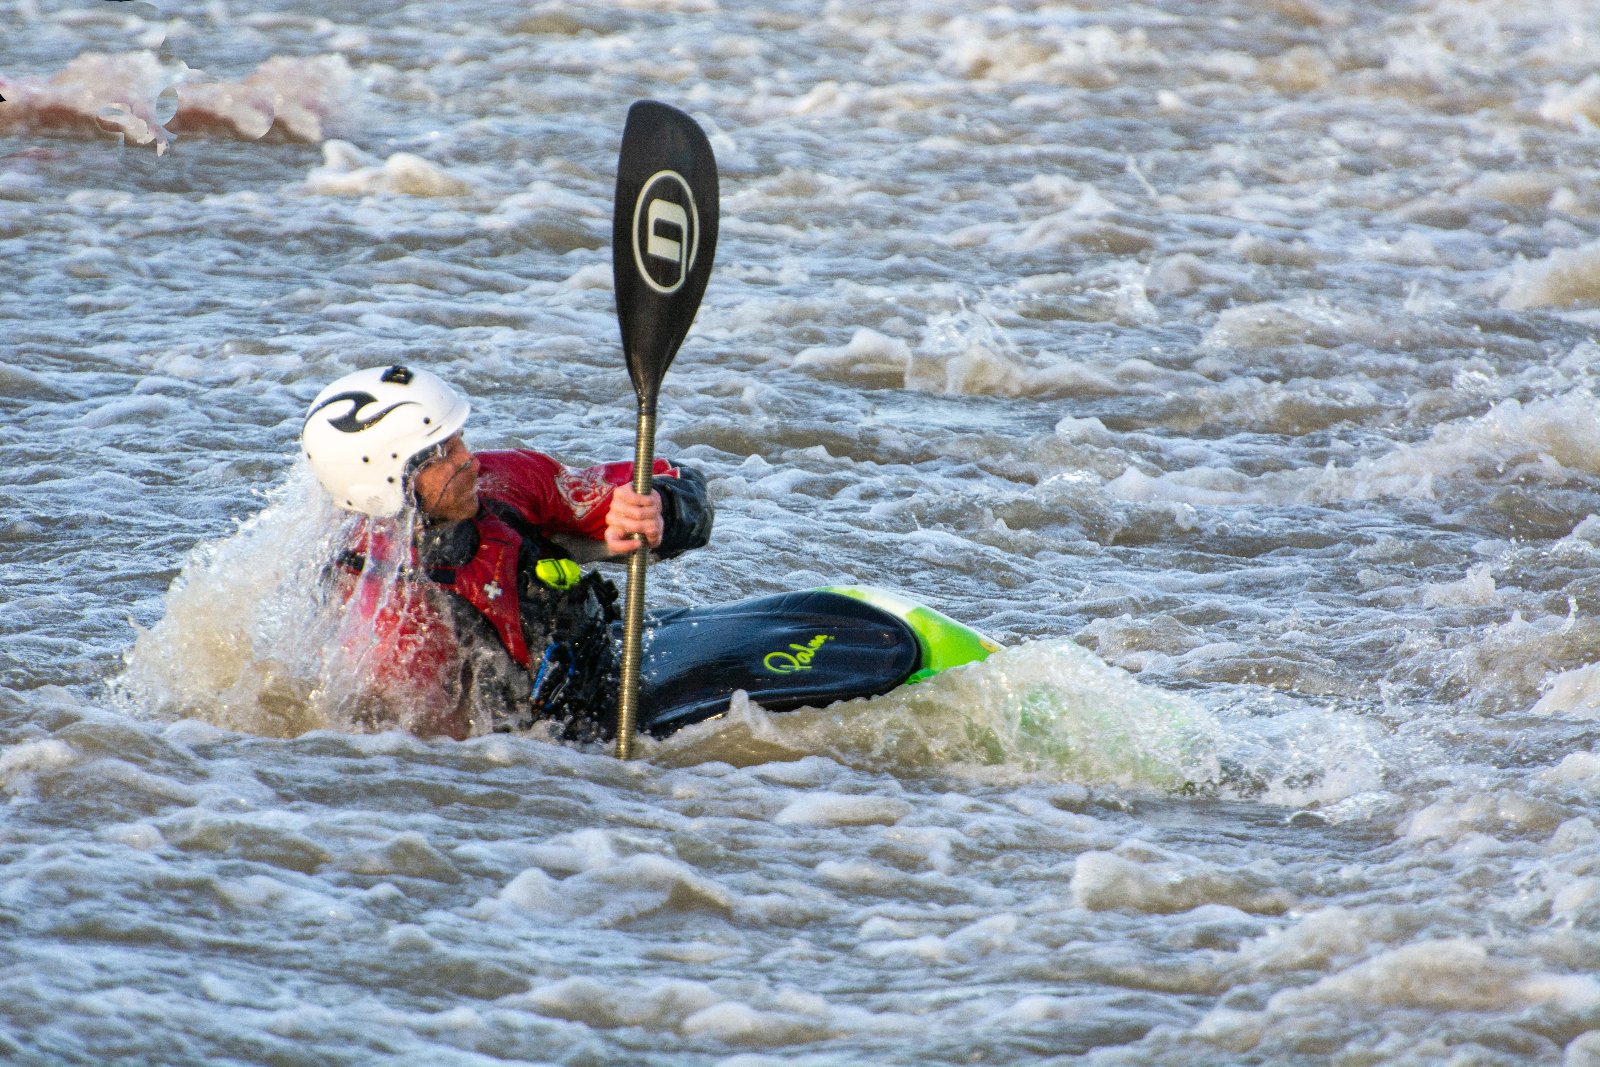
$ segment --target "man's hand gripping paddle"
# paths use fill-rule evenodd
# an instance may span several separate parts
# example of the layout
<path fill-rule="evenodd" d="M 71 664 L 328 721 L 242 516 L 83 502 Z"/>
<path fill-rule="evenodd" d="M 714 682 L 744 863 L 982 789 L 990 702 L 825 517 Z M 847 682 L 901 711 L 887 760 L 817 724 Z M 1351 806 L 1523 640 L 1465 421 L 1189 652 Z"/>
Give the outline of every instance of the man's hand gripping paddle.
<path fill-rule="evenodd" d="M 613 261 L 616 305 L 626 362 L 639 401 L 633 488 L 642 495 L 651 493 L 657 399 L 661 381 L 694 319 L 711 272 L 719 224 L 718 178 L 714 156 L 704 131 L 684 113 L 657 101 L 638 101 L 629 109 L 619 157 L 613 220 Z M 630 555 L 616 739 L 617 758 L 630 758 L 636 729 L 648 549 L 642 545 Z"/>

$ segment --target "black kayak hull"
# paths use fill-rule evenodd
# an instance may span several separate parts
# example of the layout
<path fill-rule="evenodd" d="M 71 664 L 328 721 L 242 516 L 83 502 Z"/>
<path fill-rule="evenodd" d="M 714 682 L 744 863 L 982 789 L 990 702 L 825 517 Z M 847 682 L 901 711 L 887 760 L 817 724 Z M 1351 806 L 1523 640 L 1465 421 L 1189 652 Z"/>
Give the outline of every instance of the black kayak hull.
<path fill-rule="evenodd" d="M 981 659 L 1001 647 L 978 632 L 894 593 L 869 587 L 835 587 L 778 594 L 727 604 L 654 613 L 647 621 L 641 679 L 639 730 L 658 737 L 726 712 L 733 694 L 742 690 L 767 710 L 781 711 L 882 694 L 946 668 Z"/>

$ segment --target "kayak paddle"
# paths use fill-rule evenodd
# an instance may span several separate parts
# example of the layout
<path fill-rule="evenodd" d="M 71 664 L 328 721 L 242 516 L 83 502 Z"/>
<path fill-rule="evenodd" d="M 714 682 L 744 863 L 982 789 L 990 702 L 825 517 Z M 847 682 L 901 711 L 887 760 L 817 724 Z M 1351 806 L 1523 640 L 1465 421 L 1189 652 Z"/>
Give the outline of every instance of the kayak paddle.
<path fill-rule="evenodd" d="M 633 489 L 641 495 L 651 493 L 657 399 L 661 381 L 693 321 L 711 273 L 719 223 L 718 178 L 714 156 L 704 131 L 688 115 L 667 105 L 649 100 L 634 102 L 627 116 L 619 157 L 613 216 L 613 265 L 616 308 L 628 370 L 637 394 L 638 412 Z M 648 549 L 642 547 L 630 555 L 624 619 L 624 634 L 615 753 L 621 760 L 631 757 L 636 726 Z"/>

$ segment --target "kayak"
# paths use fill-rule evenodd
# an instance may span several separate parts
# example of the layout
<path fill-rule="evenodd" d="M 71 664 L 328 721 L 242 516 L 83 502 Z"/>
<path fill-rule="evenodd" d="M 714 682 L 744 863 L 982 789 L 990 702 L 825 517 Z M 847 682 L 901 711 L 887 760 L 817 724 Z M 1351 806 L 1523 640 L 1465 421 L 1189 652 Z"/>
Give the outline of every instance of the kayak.
<path fill-rule="evenodd" d="M 765 596 L 727 604 L 651 613 L 646 624 L 640 680 L 639 730 L 657 737 L 725 713 L 734 692 L 742 690 L 769 712 L 821 706 L 847 699 L 880 695 L 953 667 L 984 659 L 1002 646 L 978 631 L 896 592 L 869 586 L 836 586 Z"/>

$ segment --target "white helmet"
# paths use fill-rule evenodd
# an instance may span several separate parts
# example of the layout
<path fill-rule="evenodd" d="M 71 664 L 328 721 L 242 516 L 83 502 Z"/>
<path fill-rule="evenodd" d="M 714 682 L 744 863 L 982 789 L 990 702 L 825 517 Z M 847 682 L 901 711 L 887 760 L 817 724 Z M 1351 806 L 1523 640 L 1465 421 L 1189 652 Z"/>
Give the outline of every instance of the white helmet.
<path fill-rule="evenodd" d="M 408 501 L 409 464 L 418 454 L 456 434 L 466 422 L 471 405 L 435 374 L 393 366 L 363 370 L 344 376 L 323 389 L 310 406 L 301 435 L 303 451 L 315 475 L 340 507 L 380 518 L 397 514 Z"/>

